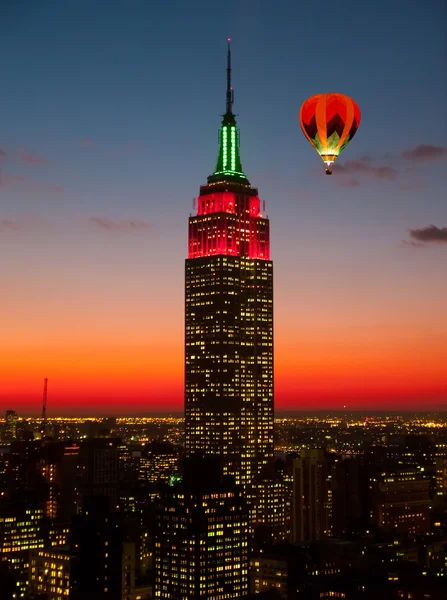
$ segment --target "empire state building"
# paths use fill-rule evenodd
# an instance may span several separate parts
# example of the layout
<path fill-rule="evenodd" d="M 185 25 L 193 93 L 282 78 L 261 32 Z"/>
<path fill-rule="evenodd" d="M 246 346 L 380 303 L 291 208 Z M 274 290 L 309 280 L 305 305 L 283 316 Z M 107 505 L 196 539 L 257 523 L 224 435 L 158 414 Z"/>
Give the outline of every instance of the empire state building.
<path fill-rule="evenodd" d="M 186 455 L 190 456 L 200 453 L 220 456 L 225 474 L 233 475 L 251 497 L 252 487 L 263 466 L 273 458 L 274 393 L 273 388 L 273 265 L 270 259 L 269 221 L 262 213 L 258 190 L 251 186 L 243 170 L 239 153 L 240 137 L 233 111 L 234 94 L 231 83 L 231 51 L 228 43 L 226 109 L 221 125 L 219 155 L 214 173 L 207 178 L 207 184 L 200 187 L 196 215 L 189 218 L 188 254 L 185 273 L 185 399 Z"/>

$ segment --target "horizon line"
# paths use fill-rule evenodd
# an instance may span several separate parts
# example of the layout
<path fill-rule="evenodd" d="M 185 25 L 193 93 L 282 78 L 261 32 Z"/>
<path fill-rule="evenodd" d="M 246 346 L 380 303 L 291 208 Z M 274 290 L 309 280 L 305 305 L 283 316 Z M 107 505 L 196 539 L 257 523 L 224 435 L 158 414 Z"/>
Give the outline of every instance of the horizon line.
<path fill-rule="evenodd" d="M 349 415 L 353 414 L 358 415 L 379 414 L 386 415 L 420 414 L 447 413 L 447 405 L 440 405 L 436 407 L 431 408 L 397 409 L 349 409 L 295 409 L 275 411 L 274 419 L 282 416 L 301 415 L 301 414 L 312 415 L 330 414 L 337 415 Z M 123 413 L 114 413 L 90 414 L 86 413 L 70 414 L 65 414 L 61 413 L 47 416 L 47 420 L 70 418 L 102 419 L 107 418 L 142 418 L 166 416 L 184 417 L 184 411 L 166 410 L 154 410 L 149 412 Z M 38 420 L 42 419 L 41 413 L 24 413 L 20 414 L 15 411 L 20 420 L 31 418 Z M 0 417 L 0 421 L 3 421 L 5 417 Z"/>

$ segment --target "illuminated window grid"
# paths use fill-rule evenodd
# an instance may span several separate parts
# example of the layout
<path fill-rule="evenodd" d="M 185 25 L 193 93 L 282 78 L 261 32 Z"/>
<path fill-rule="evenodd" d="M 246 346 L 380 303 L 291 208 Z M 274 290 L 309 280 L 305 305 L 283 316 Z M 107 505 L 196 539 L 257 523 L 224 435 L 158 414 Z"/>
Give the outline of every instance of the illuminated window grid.
<path fill-rule="evenodd" d="M 195 597 L 199 594 L 210 599 L 218 600 L 222 598 L 235 599 L 243 598 L 248 591 L 248 535 L 249 529 L 248 516 L 240 502 L 240 498 L 232 492 L 220 492 L 206 495 L 188 494 L 173 494 L 170 502 L 165 505 L 163 513 L 159 515 L 158 534 L 155 540 L 155 553 L 156 573 L 155 598 Z"/>
<path fill-rule="evenodd" d="M 22 593 L 28 592 L 29 572 L 29 551 L 36 549 L 44 548 L 44 541 L 42 531 L 42 525 L 44 514 L 42 509 L 29 509 L 22 512 L 15 513 L 14 509 L 9 516 L 0 517 L 0 559 L 9 561 L 12 565 L 18 580 L 18 590 Z"/>
<path fill-rule="evenodd" d="M 46 594 L 49 600 L 64 600 L 70 596 L 70 553 L 57 548 L 46 551 L 32 551 L 30 561 L 30 589 L 34 592 Z"/>
<path fill-rule="evenodd" d="M 272 270 L 269 262 L 215 256 L 186 262 L 186 382 L 186 445 L 190 452 L 202 450 L 208 452 L 227 455 L 229 459 L 225 471 L 236 476 L 237 481 L 248 485 L 256 476 L 260 468 L 272 454 L 273 436 L 273 335 Z M 216 414 L 204 409 L 205 398 L 211 394 L 221 399 L 240 398 L 238 413 L 227 412 Z"/>

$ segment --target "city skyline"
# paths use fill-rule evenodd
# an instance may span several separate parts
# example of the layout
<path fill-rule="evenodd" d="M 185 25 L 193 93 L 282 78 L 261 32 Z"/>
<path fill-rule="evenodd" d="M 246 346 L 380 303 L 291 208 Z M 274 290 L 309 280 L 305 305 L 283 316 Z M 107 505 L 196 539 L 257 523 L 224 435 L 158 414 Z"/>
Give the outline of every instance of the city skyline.
<path fill-rule="evenodd" d="M 3 275 L 2 332 L 0 339 L 0 407 L 22 413 L 39 411 L 44 377 L 49 377 L 49 414 L 101 412 L 111 414 L 183 410 L 183 260 L 187 247 L 186 220 L 198 187 L 215 168 L 216 135 L 224 90 L 224 50 L 227 36 L 233 37 L 235 108 L 241 130 L 241 156 L 247 177 L 260 191 L 272 224 L 272 257 L 275 262 L 275 405 L 280 410 L 436 408 L 447 402 L 445 283 L 447 208 L 444 201 L 445 123 L 442 118 L 446 84 L 436 74 L 442 71 L 442 2 L 432 1 L 426 11 L 410 1 L 404 13 L 391 5 L 374 62 L 361 71 L 385 2 L 362 11 L 365 28 L 361 37 L 354 27 L 355 4 L 347 20 L 334 14 L 341 41 L 336 61 L 328 68 L 321 48 L 316 47 L 302 60 L 313 36 L 303 31 L 301 40 L 293 36 L 292 21 L 299 16 L 316 25 L 319 18 L 285 3 L 282 16 L 267 8 L 254 15 L 254 2 L 231 2 L 241 19 L 213 22 L 213 10 L 203 13 L 181 9 L 185 24 L 170 23 L 168 11 L 157 6 L 149 21 L 148 9 L 137 4 L 123 13 L 114 1 L 107 7 L 102 1 L 89 8 L 89 21 L 83 22 L 87 7 L 49 9 L 49 1 L 29 9 L 29 21 L 14 8 L 0 8 L 11 35 L 2 36 L 0 62 L 10 94 L 3 102 L 4 127 L 0 139 L 0 265 Z M 299 105 L 308 95 L 333 89 L 353 96 L 362 109 L 362 122 L 354 141 L 336 164 L 328 182 L 322 165 L 303 137 L 298 124 Z M 278 47 L 278 34 L 268 36 L 269 24 L 283 26 L 283 46 Z M 82 48 L 73 32 L 82 23 Z M 26 61 L 30 47 L 36 47 L 35 62 Z M 253 18 L 252 31 L 246 32 L 244 18 Z M 72 33 L 67 36 L 66 18 L 72 18 Z M 168 29 L 175 43 L 162 40 Z M 415 39 L 412 32 L 417 22 L 420 35 Z M 399 82 L 391 76 L 398 68 Z M 353 57 L 353 43 L 360 49 Z"/>

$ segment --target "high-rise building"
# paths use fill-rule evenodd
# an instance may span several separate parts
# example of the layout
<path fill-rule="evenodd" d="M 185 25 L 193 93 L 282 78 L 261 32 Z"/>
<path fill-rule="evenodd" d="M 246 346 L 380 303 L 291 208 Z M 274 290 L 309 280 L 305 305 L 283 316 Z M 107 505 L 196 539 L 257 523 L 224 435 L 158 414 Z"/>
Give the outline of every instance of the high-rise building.
<path fill-rule="evenodd" d="M 263 213 L 257 189 L 252 187 L 243 171 L 239 154 L 239 133 L 233 111 L 233 90 L 231 84 L 231 54 L 228 46 L 226 108 L 220 132 L 220 149 L 216 169 L 201 188 L 197 203 L 197 215 L 189 218 L 189 241 L 186 265 L 185 314 L 185 400 L 186 455 L 191 456 L 199 452 L 218 455 L 224 459 L 224 473 L 234 475 L 237 484 L 242 484 L 250 497 L 251 486 L 264 465 L 273 458 L 273 428 L 274 412 L 273 389 L 273 266 L 270 256 L 269 222 Z"/>
<path fill-rule="evenodd" d="M 367 506 L 367 479 L 362 459 L 357 457 L 341 458 L 336 460 L 331 469 L 331 478 L 330 485 L 332 493 L 332 512 L 330 521 L 332 537 L 343 538 L 348 535 L 365 529 L 368 521 Z"/>
<path fill-rule="evenodd" d="M 69 545 L 47 548 L 40 550 L 32 550 L 30 556 L 30 591 L 34 594 L 43 594 L 46 600 L 92 599 L 97 600 L 135 600 L 135 548 L 133 543 L 125 542 L 122 546 L 121 566 L 115 547 L 110 551 L 116 555 L 113 563 L 109 560 L 110 550 L 108 543 L 111 535 L 104 536 L 105 531 L 102 522 L 97 531 L 92 527 L 90 536 L 85 539 L 86 543 L 94 548 L 91 555 L 84 551 L 80 550 L 78 546 L 72 549 Z M 110 565 L 114 569 L 109 574 L 105 571 Z M 83 553 L 87 561 L 82 565 L 82 557 Z M 116 521 L 116 512 L 111 518 Z M 97 538 L 105 544 L 103 548 Z M 120 573 L 121 575 L 121 590 L 120 587 Z"/>
<path fill-rule="evenodd" d="M 114 510 L 118 509 L 119 497 L 119 450 L 120 440 L 116 438 L 90 438 L 81 442 L 78 452 L 77 473 L 78 505 L 78 512 L 82 512 L 83 508 L 84 499 L 96 496 L 107 498 L 109 509 Z"/>
<path fill-rule="evenodd" d="M 49 600 L 64 600 L 70 596 L 70 570 L 72 558 L 68 547 L 56 547 L 51 549 L 33 550 L 30 554 L 30 589 L 33 593 L 40 594 L 45 594 L 45 598 Z"/>
<path fill-rule="evenodd" d="M 144 448 L 139 459 L 138 480 L 154 483 L 163 482 L 168 483 L 171 477 L 177 474 L 179 461 L 178 452 L 171 444 L 163 442 L 152 441 Z"/>
<path fill-rule="evenodd" d="M 41 441 L 15 441 L 11 443 L 6 472 L 6 475 L 10 494 L 14 496 L 22 502 L 29 499 L 32 494 L 36 494 L 40 497 L 42 490 L 42 477 L 39 468 L 41 457 Z"/>
<path fill-rule="evenodd" d="M 280 459 L 267 465 L 259 477 L 256 482 L 256 502 L 253 508 L 252 522 L 257 526 L 261 528 L 263 539 L 269 539 L 276 543 L 288 538 L 287 527 L 287 508 L 286 510 L 288 488 L 284 478 L 284 463 Z"/>
<path fill-rule="evenodd" d="M 405 533 L 414 534 L 426 532 L 429 528 L 430 516 L 430 479 L 416 469 L 408 468 L 404 470 L 384 472 L 370 480 L 371 496 L 370 517 L 372 522 L 379 527 L 397 533 Z"/>
<path fill-rule="evenodd" d="M 128 562 L 124 553 L 122 515 L 119 511 L 111 510 L 108 498 L 103 496 L 84 497 L 83 514 L 73 516 L 71 531 L 71 553 L 73 557 L 70 570 L 70 600 L 122 600 L 122 593 L 125 581 L 125 573 L 123 569 L 123 561 Z"/>
<path fill-rule="evenodd" d="M 327 483 L 328 473 L 327 461 L 323 449 L 315 449 L 301 449 L 299 458 L 294 458 L 292 467 L 293 473 L 292 529 L 292 541 L 296 542 L 318 540 L 328 535 L 328 487 Z"/>
<path fill-rule="evenodd" d="M 40 471 L 45 480 L 47 488 L 45 503 L 45 514 L 47 517 L 61 521 L 69 522 L 71 518 L 76 512 L 76 485 L 77 461 L 80 447 L 77 443 L 70 441 L 64 442 L 44 441 L 42 449 L 42 456 L 40 462 Z"/>
<path fill-rule="evenodd" d="M 164 492 L 155 530 L 155 598 L 166 600 L 181 600 L 203 598 L 210 600 L 231 599 L 238 600 L 248 595 L 248 569 L 249 513 L 244 500 L 232 477 L 222 477 L 218 459 L 214 457 L 196 457 L 185 460 L 183 480 Z"/>
<path fill-rule="evenodd" d="M 34 549 L 40 549 L 44 547 L 43 526 L 43 511 L 38 508 L 34 508 L 24 509 L 18 505 L 0 504 L 0 562 L 4 561 L 8 561 L 17 579 L 17 592 L 23 594 L 28 591 L 29 577 L 29 563 L 30 551 Z"/>

